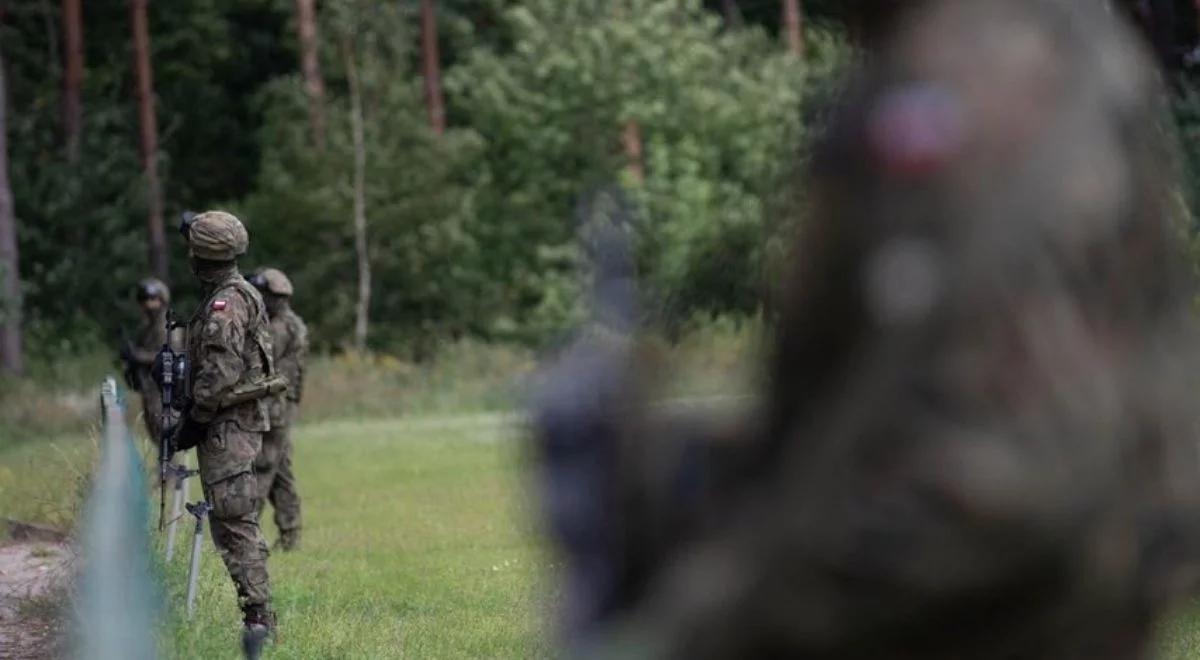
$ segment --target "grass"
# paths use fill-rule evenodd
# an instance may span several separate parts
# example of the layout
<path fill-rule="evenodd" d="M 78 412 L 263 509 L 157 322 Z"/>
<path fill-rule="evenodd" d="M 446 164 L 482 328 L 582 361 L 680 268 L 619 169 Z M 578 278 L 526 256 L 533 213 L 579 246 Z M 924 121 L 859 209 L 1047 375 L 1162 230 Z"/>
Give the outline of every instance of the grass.
<path fill-rule="evenodd" d="M 80 433 L 50 437 L 38 443 L 0 444 L 0 518 L 10 518 L 26 522 L 34 522 L 62 529 L 70 529 L 74 524 L 88 487 L 91 469 L 98 455 L 97 435 L 93 433 Z"/>
<path fill-rule="evenodd" d="M 303 421 L 297 430 L 295 463 L 304 506 L 304 548 L 297 554 L 274 553 L 269 561 L 282 637 L 270 653 L 271 658 L 532 658 L 553 656 L 548 637 L 551 555 L 540 541 L 521 463 L 520 432 L 509 417 L 488 411 L 512 411 L 521 399 L 521 383 L 534 367 L 533 354 L 520 349 L 461 344 L 426 365 L 412 365 L 384 356 L 316 357 L 310 367 Z M 57 378 L 55 387 L 37 380 L 0 390 L 0 516 L 70 528 L 74 524 L 97 454 L 94 373 L 84 378 Z M 233 588 L 206 532 L 198 612 L 191 622 L 183 616 L 191 524 L 182 524 L 175 559 L 161 568 L 165 614 L 161 643 L 164 656 L 175 658 L 237 658 L 240 626 Z M 688 387 L 668 394 L 687 396 L 729 391 L 731 366 L 755 345 L 743 329 L 715 329 L 661 351 L 683 370 Z M 263 519 L 269 542 L 275 536 L 269 509 Z M 131 412 L 131 428 L 140 435 L 143 427 Z M 735 346 L 714 357 L 717 346 Z M 139 438 L 139 445 L 148 455 L 151 446 Z"/>
<path fill-rule="evenodd" d="M 506 417 L 479 412 L 511 409 L 520 378 L 530 370 L 533 358 L 522 351 L 469 346 L 434 364 L 417 367 L 384 357 L 320 358 L 312 365 L 308 409 L 296 435 L 296 466 L 304 504 L 305 534 L 301 553 L 271 555 L 270 564 L 282 638 L 269 652 L 269 658 L 536 658 L 554 655 L 550 640 L 551 555 L 539 542 L 521 460 L 519 431 Z M 21 407 L 8 389 L 0 408 L 0 429 L 22 428 L 35 442 L 0 440 L 0 516 L 67 527 L 73 523 L 97 452 L 94 415 L 67 406 L 47 425 L 28 412 L 4 417 Z M 238 658 L 239 619 L 232 586 L 206 533 L 197 616 L 186 622 L 183 612 L 191 526 L 181 524 L 175 561 L 161 568 L 166 616 L 160 642 L 165 658 Z M 737 391 L 754 376 L 738 369 L 757 348 L 755 333 L 733 327 L 693 334 L 668 351 L 681 376 L 671 395 L 692 396 Z M 1161 626 L 1156 656 L 1166 660 L 1200 658 L 1200 603 L 1199 599 Z M 53 411 L 56 397 L 82 401 L 82 394 L 32 387 L 20 390 Z M 269 541 L 275 536 L 267 510 L 263 522 Z"/>
<path fill-rule="evenodd" d="M 321 423 L 298 428 L 295 459 L 304 507 L 304 548 L 296 554 L 274 553 L 269 561 L 282 637 L 269 656 L 273 658 L 529 658 L 550 656 L 542 624 L 547 558 L 531 529 L 532 518 L 523 488 L 515 430 L 495 420 L 468 418 L 434 423 L 395 421 Z M 167 601 L 173 614 L 163 644 L 169 658 L 236 658 L 239 623 L 232 586 L 206 536 L 197 616 L 191 623 L 181 620 L 186 585 L 187 551 L 165 568 Z M 275 536 L 268 513 L 263 516 L 268 540 Z M 182 548 L 189 548 L 181 529 Z"/>
<path fill-rule="evenodd" d="M 1188 660 L 1200 657 L 1200 598 L 1196 598 L 1177 614 L 1160 627 L 1159 660 Z"/>

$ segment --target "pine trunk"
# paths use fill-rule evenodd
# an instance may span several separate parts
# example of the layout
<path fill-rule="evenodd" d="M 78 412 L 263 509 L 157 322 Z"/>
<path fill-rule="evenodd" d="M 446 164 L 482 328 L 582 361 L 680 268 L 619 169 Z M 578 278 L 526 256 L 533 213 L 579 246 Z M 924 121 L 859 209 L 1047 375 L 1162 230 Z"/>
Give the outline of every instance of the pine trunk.
<path fill-rule="evenodd" d="M 326 139 L 325 86 L 320 66 L 318 51 L 319 44 L 315 4 L 315 0 L 295 0 L 298 36 L 301 53 L 301 68 L 309 109 L 310 128 L 314 145 L 320 150 L 324 151 Z"/>
<path fill-rule="evenodd" d="M 342 51 L 351 104 L 351 119 L 354 156 L 353 189 L 353 214 L 356 254 L 358 270 L 358 292 L 354 340 L 356 349 L 360 352 L 366 352 L 369 324 L 368 316 L 371 294 L 371 276 L 368 246 L 365 191 L 366 163 L 364 126 L 361 91 L 355 59 L 353 44 L 348 38 L 342 41 Z"/>
<path fill-rule="evenodd" d="M 18 375 L 24 372 L 22 337 L 22 305 L 19 274 L 19 261 L 15 213 L 9 178 L 7 139 L 7 95 L 3 56 L 0 52 L 0 373 Z"/>
<path fill-rule="evenodd" d="M 163 201 L 157 166 L 158 140 L 149 33 L 147 11 L 148 0 L 131 0 L 130 5 L 135 57 L 135 73 L 140 133 L 140 148 L 146 196 L 149 264 L 154 275 L 165 282 L 168 278 L 168 258 L 163 219 Z"/>
<path fill-rule="evenodd" d="M 425 98 L 431 127 L 438 136 L 444 133 L 446 125 L 444 103 L 442 91 L 437 29 L 434 0 L 422 0 L 422 43 Z"/>
<path fill-rule="evenodd" d="M 800 0 L 783 0 L 783 20 L 788 51 L 795 56 L 803 56 L 804 52 L 803 30 L 802 26 L 803 18 Z"/>
<path fill-rule="evenodd" d="M 723 0 L 722 6 L 725 22 L 727 26 L 735 26 L 739 20 L 738 15 L 739 17 L 736 0 Z"/>
<path fill-rule="evenodd" d="M 78 161 L 82 128 L 82 97 L 81 90 L 84 71 L 83 30 L 82 19 L 81 0 L 62 0 L 62 28 L 64 39 L 64 65 L 62 106 L 64 139 L 68 161 L 74 163 Z"/>
<path fill-rule="evenodd" d="M 628 169 L 634 181 L 640 184 L 645 182 L 645 168 L 643 154 L 643 146 L 640 126 L 636 120 L 629 120 L 625 123 L 622 133 L 622 143 Z"/>

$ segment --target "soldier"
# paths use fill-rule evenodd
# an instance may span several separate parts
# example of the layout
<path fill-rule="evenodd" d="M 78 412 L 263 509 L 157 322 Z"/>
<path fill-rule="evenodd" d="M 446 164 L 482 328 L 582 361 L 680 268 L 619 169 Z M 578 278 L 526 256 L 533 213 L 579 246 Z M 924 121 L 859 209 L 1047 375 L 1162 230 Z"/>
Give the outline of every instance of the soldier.
<path fill-rule="evenodd" d="M 1194 406 L 1198 352 L 1191 275 L 1183 257 L 1181 212 L 1155 72 L 1133 36 L 1102 3 L 1067 0 L 932 0 L 913 3 L 872 37 L 873 53 L 817 147 L 806 183 L 810 205 L 786 287 L 763 399 L 738 432 L 718 436 L 710 423 L 689 428 L 657 420 L 637 392 L 644 360 L 619 341 L 585 343 L 548 380 L 537 417 L 550 520 L 566 557 L 574 649 L 599 657 L 744 658 L 1143 658 L 1163 613 L 1196 587 L 1200 501 Z"/>
<path fill-rule="evenodd" d="M 260 644 L 274 626 L 267 562 L 269 551 L 258 526 L 258 500 L 253 463 L 262 446 L 262 434 L 269 430 L 268 397 L 280 389 L 274 373 L 269 321 L 262 297 L 240 274 L 235 260 L 247 250 L 249 237 L 242 223 L 230 213 L 211 211 L 185 218 L 181 231 L 187 239 L 191 269 L 201 284 L 203 300 L 188 323 L 188 354 L 191 362 L 189 382 L 190 401 L 177 436 L 176 450 L 197 446 L 200 475 L 206 500 L 212 504 L 211 524 L 213 540 L 236 587 L 240 607 L 244 614 L 244 639 Z"/>
<path fill-rule="evenodd" d="M 140 393 L 143 405 L 144 422 L 151 441 L 156 442 L 160 439 L 162 426 L 162 414 L 161 393 L 151 372 L 157 355 L 166 340 L 165 322 L 167 309 L 170 303 L 170 291 L 165 284 L 154 278 L 147 278 L 138 283 L 136 296 L 143 318 L 133 342 L 128 342 L 122 347 L 121 356 L 126 365 L 128 385 Z M 169 412 L 172 416 L 176 415 L 173 410 Z"/>
<path fill-rule="evenodd" d="M 307 331 L 302 319 L 289 307 L 294 287 L 284 273 L 274 268 L 260 270 L 249 281 L 262 292 L 270 319 L 276 371 L 289 382 L 287 391 L 274 397 L 269 404 L 271 428 L 263 437 L 263 447 L 255 462 L 260 514 L 268 499 L 273 505 L 275 522 L 279 530 L 278 546 L 286 552 L 299 548 L 301 522 L 300 500 L 292 467 L 292 445 L 290 430 L 297 415 L 302 394 L 307 344 Z"/>

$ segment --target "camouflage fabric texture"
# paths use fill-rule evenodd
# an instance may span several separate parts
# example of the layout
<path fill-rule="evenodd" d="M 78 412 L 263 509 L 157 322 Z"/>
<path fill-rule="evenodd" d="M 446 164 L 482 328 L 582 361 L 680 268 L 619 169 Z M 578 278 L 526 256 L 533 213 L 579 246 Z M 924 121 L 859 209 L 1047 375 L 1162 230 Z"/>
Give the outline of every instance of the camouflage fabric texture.
<path fill-rule="evenodd" d="M 143 416 L 149 439 L 156 442 L 160 437 L 162 425 L 162 400 L 161 393 L 153 377 L 152 370 L 156 357 L 166 340 L 166 305 L 152 312 L 143 311 L 143 317 L 134 340 L 132 350 L 133 358 L 137 365 L 137 376 L 143 408 Z"/>
<path fill-rule="evenodd" d="M 208 295 L 188 323 L 188 352 L 191 363 L 191 394 L 193 401 L 189 414 L 195 423 L 207 425 L 205 439 L 197 448 L 201 479 L 206 497 L 213 506 L 211 521 L 214 542 L 234 582 L 243 611 L 269 609 L 270 589 L 267 568 L 268 549 L 259 529 L 257 485 L 252 466 L 262 446 L 262 434 L 270 429 L 266 400 L 258 399 L 222 409 L 222 396 L 232 388 L 259 380 L 273 372 L 269 322 L 261 296 L 239 273 L 235 265 L 229 262 L 199 274 Z"/>
<path fill-rule="evenodd" d="M 274 510 L 274 520 L 280 532 L 280 546 L 286 550 L 295 549 L 298 543 L 301 524 L 301 502 L 292 465 L 293 450 L 291 436 L 292 423 L 296 417 L 303 390 L 304 369 L 308 347 L 306 327 L 301 319 L 290 307 L 286 298 L 280 295 L 267 294 L 276 372 L 287 379 L 289 386 L 286 392 L 275 397 L 269 402 L 271 430 L 264 434 L 262 450 L 256 459 L 254 467 L 258 483 L 259 511 L 270 501 Z"/>
<path fill-rule="evenodd" d="M 188 225 L 188 243 L 191 254 L 199 258 L 216 261 L 230 261 L 245 253 L 249 244 L 249 236 L 243 224 L 234 215 L 221 211 L 207 211 L 194 217 Z"/>
<path fill-rule="evenodd" d="M 540 449 L 551 476 L 548 513 L 566 559 L 573 653 L 588 656 L 711 658 L 775 657 L 866 658 L 1145 658 L 1156 620 L 1196 588 L 1200 503 L 1195 407 L 1198 346 L 1193 314 L 1194 282 L 1183 257 L 1182 216 L 1157 73 L 1136 39 L 1104 2 L 1061 0 L 932 0 L 912 4 L 880 33 L 833 114 L 804 181 L 807 213 L 781 293 L 780 312 L 760 401 L 730 433 L 653 415 L 637 392 L 646 360 L 621 346 L 594 348 L 565 381 L 552 380 L 539 418 Z"/>

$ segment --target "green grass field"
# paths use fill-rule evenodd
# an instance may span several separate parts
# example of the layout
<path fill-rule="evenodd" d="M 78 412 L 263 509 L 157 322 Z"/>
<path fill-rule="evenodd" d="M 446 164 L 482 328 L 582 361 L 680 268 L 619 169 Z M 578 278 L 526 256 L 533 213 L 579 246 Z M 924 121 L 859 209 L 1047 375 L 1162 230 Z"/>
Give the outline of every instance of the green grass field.
<path fill-rule="evenodd" d="M 296 465 L 304 506 L 304 546 L 300 553 L 271 555 L 270 566 L 282 633 L 269 658 L 535 658 L 552 656 L 553 556 L 540 542 L 532 493 L 522 461 L 521 427 L 511 415 L 475 411 L 509 407 L 499 394 L 512 389 L 500 368 L 492 379 L 472 379 L 474 389 L 447 386 L 401 412 L 386 402 L 408 384 L 402 368 L 393 373 L 380 366 L 324 361 L 328 384 L 316 393 L 313 415 L 296 429 Z M 60 425 L 25 426 L 22 434 L 0 436 L 0 516 L 70 528 L 76 518 L 98 450 L 95 430 L 84 432 L 95 413 L 91 399 L 81 394 L 70 398 L 71 406 L 55 403 Z M 178 537 L 180 552 L 161 571 L 166 616 L 160 638 L 165 658 L 239 658 L 240 622 L 232 586 L 206 534 L 198 615 L 190 622 L 183 615 L 191 524 L 183 524 Z M 1200 605 L 1199 601 L 1163 626 L 1157 657 L 1170 660 L 1200 658 Z M 736 352 L 709 350 L 704 342 L 692 353 L 718 356 L 689 379 L 689 395 L 735 390 L 726 374 Z M 332 417 L 342 399 L 351 397 L 364 421 L 341 421 Z M 268 508 L 263 524 L 269 541 L 275 537 Z M 355 370 L 373 387 L 356 388 Z M 19 410 L 18 396 L 11 396 L 6 410 Z M 9 417 L 8 428 L 20 427 L 20 417 Z M 43 397 L 45 409 L 63 398 Z"/>
<path fill-rule="evenodd" d="M 364 422 L 325 422 L 297 428 L 295 460 L 304 507 L 304 547 L 299 553 L 274 553 L 269 561 L 282 633 L 269 658 L 530 658 L 551 656 L 546 638 L 549 557 L 539 544 L 522 469 L 519 430 L 511 418 L 495 415 Z M 206 534 L 197 616 L 186 622 L 184 604 L 191 524 L 179 526 L 180 553 L 162 569 L 168 615 L 161 645 L 167 658 L 238 658 L 240 625 L 233 587 Z M 95 440 L 68 436 L 39 443 L 0 448 L 0 515 L 59 524 L 73 516 L 75 495 L 86 483 L 83 470 L 95 457 Z M 275 538 L 269 507 L 263 519 L 268 542 Z M 192 483 L 192 499 L 198 498 L 198 484 Z M 65 488 L 53 487 L 60 477 Z"/>
<path fill-rule="evenodd" d="M 296 464 L 304 505 L 304 547 L 299 553 L 274 553 L 269 561 L 280 620 L 280 640 L 270 654 L 275 658 L 531 658 L 549 655 L 543 623 L 546 598 L 547 555 L 539 549 L 518 462 L 520 453 L 515 428 L 493 416 L 430 421 L 342 422 L 299 427 L 296 437 Z M 163 643 L 170 656 L 182 658 L 235 658 L 240 627 L 233 589 L 207 538 L 198 616 L 192 622 L 181 621 L 188 557 L 179 555 L 165 568 L 168 599 L 176 614 Z M 267 514 L 263 524 L 269 541 L 276 535 Z"/>

